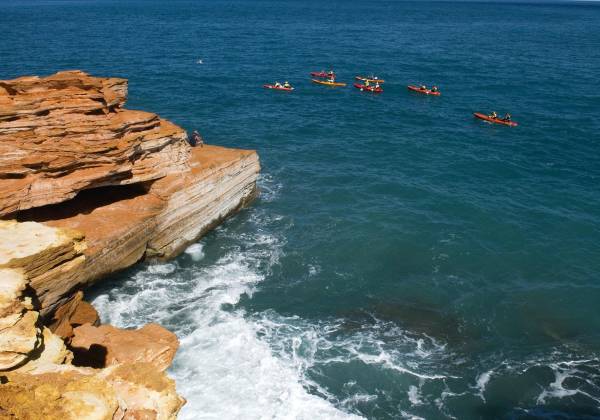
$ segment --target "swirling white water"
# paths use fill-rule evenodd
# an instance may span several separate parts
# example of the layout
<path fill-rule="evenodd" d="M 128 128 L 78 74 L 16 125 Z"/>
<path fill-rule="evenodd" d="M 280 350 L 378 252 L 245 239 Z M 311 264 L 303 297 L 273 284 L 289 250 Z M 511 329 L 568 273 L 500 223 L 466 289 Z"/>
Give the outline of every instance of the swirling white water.
<path fill-rule="evenodd" d="M 256 225 L 255 233 L 236 238 L 231 246 L 220 251 L 221 256 L 213 263 L 203 264 L 204 251 L 202 242 L 190 246 L 183 257 L 174 262 L 144 266 L 126 275 L 126 280 L 97 295 L 92 302 L 100 313 L 103 321 L 121 327 L 138 327 L 149 322 L 156 322 L 174 331 L 180 339 L 180 347 L 170 373 L 177 381 L 178 391 L 188 400 L 180 414 L 181 419 L 307 419 L 323 418 L 340 419 L 359 418 L 335 407 L 328 399 L 327 393 L 304 376 L 305 368 L 303 360 L 276 356 L 268 343 L 258 337 L 270 328 L 270 319 L 247 319 L 245 311 L 232 309 L 243 294 L 250 296 L 264 278 L 264 272 L 277 263 L 282 252 L 283 238 L 264 232 L 264 228 L 270 221 L 279 219 L 257 213 L 248 222 Z M 269 185 L 264 185 L 266 201 L 275 191 L 269 191 Z M 227 229 L 219 229 L 219 235 L 228 236 Z M 311 386 L 320 396 L 306 390 Z"/>

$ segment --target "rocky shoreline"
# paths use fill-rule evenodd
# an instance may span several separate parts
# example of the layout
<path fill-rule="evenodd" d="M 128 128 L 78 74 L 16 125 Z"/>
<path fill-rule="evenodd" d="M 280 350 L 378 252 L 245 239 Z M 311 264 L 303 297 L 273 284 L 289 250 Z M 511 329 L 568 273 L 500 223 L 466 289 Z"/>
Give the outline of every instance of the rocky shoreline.
<path fill-rule="evenodd" d="M 124 109 L 128 86 L 126 79 L 93 77 L 79 71 L 67 71 L 43 78 L 29 77 L 0 81 L 0 418 L 174 419 L 185 400 L 176 394 L 175 383 L 165 373 L 178 347 L 177 337 L 157 324 L 149 324 L 138 330 L 124 330 L 100 324 L 95 309 L 83 299 L 83 289 L 106 276 L 145 259 L 171 259 L 227 217 L 249 203 L 257 195 L 256 182 L 260 168 L 256 152 L 211 146 L 190 148 L 185 130 L 151 113 Z"/>

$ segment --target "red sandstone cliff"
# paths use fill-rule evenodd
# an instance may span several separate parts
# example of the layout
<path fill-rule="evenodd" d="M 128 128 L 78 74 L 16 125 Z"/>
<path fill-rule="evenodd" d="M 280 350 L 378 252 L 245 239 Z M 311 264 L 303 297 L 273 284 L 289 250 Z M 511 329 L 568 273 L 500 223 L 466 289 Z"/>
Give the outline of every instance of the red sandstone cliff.
<path fill-rule="evenodd" d="M 171 362 L 178 346 L 177 337 L 154 324 L 135 331 L 120 330 L 110 326 L 99 326 L 95 310 L 82 299 L 81 289 L 109 274 L 129 266 L 144 258 L 172 258 L 205 232 L 254 198 L 259 165 L 256 152 L 208 146 L 193 149 L 188 146 L 186 133 L 181 128 L 150 113 L 123 109 L 127 94 L 127 83 L 124 79 L 92 77 L 79 71 L 60 72 L 47 78 L 27 77 L 0 82 L 0 220 L 0 258 L 0 378 L 0 417 L 67 419 L 89 417 L 108 419 L 137 418 L 173 419 L 184 401 L 176 394 L 174 383 L 163 372 Z"/>
<path fill-rule="evenodd" d="M 150 113 L 123 109 L 127 92 L 127 82 L 123 79 L 91 77 L 81 72 L 62 72 L 46 78 L 26 77 L 8 81 L 0 81 L 0 216 L 20 210 L 63 201 L 72 198 L 81 190 L 107 185 L 123 185 L 160 178 L 168 174 L 186 170 L 190 149 L 186 141 L 186 133 L 181 128 Z"/>

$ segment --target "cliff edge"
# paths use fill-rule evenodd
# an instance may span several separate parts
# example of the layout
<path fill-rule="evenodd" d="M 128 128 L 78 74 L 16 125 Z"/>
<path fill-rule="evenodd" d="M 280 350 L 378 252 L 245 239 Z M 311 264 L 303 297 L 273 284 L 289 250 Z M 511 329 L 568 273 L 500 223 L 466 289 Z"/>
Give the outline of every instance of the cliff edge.
<path fill-rule="evenodd" d="M 0 82 L 0 418 L 174 419 L 185 400 L 177 395 L 174 382 L 164 373 L 172 361 L 178 346 L 177 336 L 154 323 L 137 330 L 124 330 L 101 324 L 93 307 L 83 300 L 82 289 L 110 274 L 144 259 L 171 259 L 221 221 L 249 203 L 256 195 L 256 182 L 260 168 L 256 152 L 211 146 L 190 148 L 185 130 L 151 113 L 125 109 L 127 80 L 116 78 L 98 78 L 79 71 L 67 71 L 47 77 L 25 77 Z"/>

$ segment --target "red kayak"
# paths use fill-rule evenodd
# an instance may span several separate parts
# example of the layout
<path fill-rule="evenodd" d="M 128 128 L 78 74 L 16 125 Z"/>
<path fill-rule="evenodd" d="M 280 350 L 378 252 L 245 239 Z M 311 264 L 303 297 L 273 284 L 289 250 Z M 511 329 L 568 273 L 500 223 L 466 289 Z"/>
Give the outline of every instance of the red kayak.
<path fill-rule="evenodd" d="M 429 89 L 423 89 L 419 87 L 410 85 L 406 87 L 412 91 L 428 95 L 440 96 L 441 94 L 441 92 L 437 91 L 433 91 Z"/>
<path fill-rule="evenodd" d="M 499 118 L 493 118 L 487 115 L 480 113 L 474 113 L 475 117 L 491 123 L 504 124 L 502 125 L 512 126 L 516 126 L 519 124 L 513 121 L 507 121 L 503 119 Z"/>
<path fill-rule="evenodd" d="M 330 78 L 335 78 L 335 73 L 321 72 L 312 72 L 309 74 L 313 77 Z"/>
<path fill-rule="evenodd" d="M 379 93 L 383 92 L 383 89 L 381 87 L 371 86 L 367 86 L 363 84 L 354 83 L 354 87 L 360 90 L 361 91 L 367 91 L 375 93 Z"/>
<path fill-rule="evenodd" d="M 282 86 L 280 87 L 273 85 L 266 84 L 262 86 L 267 89 L 279 90 L 286 91 L 293 91 L 294 89 L 293 87 L 287 88 Z"/>

